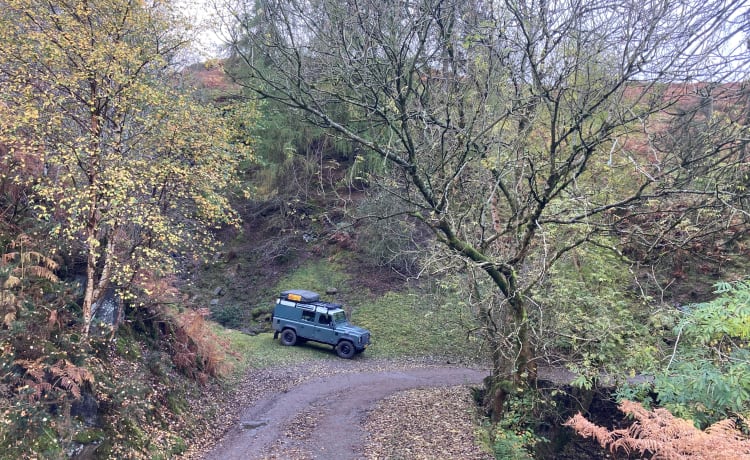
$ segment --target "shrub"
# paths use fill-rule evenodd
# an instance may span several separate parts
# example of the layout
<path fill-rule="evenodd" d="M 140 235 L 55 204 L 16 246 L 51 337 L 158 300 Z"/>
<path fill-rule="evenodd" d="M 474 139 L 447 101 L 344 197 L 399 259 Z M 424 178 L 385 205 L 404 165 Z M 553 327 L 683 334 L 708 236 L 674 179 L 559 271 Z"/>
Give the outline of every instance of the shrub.
<path fill-rule="evenodd" d="M 563 257 L 550 271 L 548 279 L 536 290 L 534 298 L 540 305 L 539 310 L 531 313 L 539 316 L 537 320 L 541 325 L 537 348 L 545 351 L 551 361 L 565 362 L 578 377 L 573 384 L 579 387 L 591 387 L 596 379 L 604 372 L 616 375 L 640 373 L 657 366 L 661 342 L 654 329 L 661 327 L 654 323 L 661 318 L 659 311 L 649 306 L 626 289 L 632 279 L 624 262 L 611 252 L 597 247 L 579 248 Z"/>
<path fill-rule="evenodd" d="M 80 423 L 71 417 L 71 408 L 93 384 L 94 377 L 88 366 L 88 350 L 65 325 L 69 323 L 76 324 L 69 310 L 70 292 L 54 273 L 58 264 L 45 254 L 45 250 L 38 248 L 32 238 L 22 234 L 13 240 L 4 254 L 0 258 L 0 428 L 0 458 L 20 458 L 30 452 L 45 458 L 61 457 L 64 445 L 80 427 Z"/>
<path fill-rule="evenodd" d="M 212 307 L 211 312 L 211 319 L 225 327 L 239 329 L 247 324 L 246 311 L 239 305 L 233 304 L 229 305 Z"/>
<path fill-rule="evenodd" d="M 514 431 L 510 430 L 498 430 L 494 438 L 493 451 L 496 459 L 513 460 L 530 460 L 534 457 L 528 452 L 526 447 L 529 443 L 530 434 L 526 433 L 518 434 Z"/>
<path fill-rule="evenodd" d="M 656 375 L 655 388 L 660 403 L 677 415 L 693 418 L 701 427 L 738 414 L 750 414 L 750 353 L 748 349 L 750 342 L 750 282 L 722 283 L 716 285 L 719 296 L 712 301 L 688 306 L 675 329 L 675 343 L 673 352 L 666 368 Z"/>

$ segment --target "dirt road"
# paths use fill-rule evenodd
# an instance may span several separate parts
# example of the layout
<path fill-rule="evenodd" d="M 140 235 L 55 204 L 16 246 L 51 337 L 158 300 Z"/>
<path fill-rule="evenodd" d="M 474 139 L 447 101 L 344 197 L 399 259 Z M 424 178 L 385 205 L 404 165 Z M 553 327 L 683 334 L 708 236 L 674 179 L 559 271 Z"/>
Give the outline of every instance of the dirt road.
<path fill-rule="evenodd" d="M 330 460 L 363 458 L 364 421 L 377 402 L 395 393 L 416 388 L 428 388 L 478 384 L 489 374 L 486 370 L 452 367 L 431 366 L 393 370 L 385 369 L 368 370 L 355 364 L 348 372 L 326 375 L 306 380 L 295 385 L 284 386 L 277 392 L 271 391 L 240 412 L 239 420 L 213 449 L 203 456 L 204 460 L 245 459 L 322 459 Z"/>

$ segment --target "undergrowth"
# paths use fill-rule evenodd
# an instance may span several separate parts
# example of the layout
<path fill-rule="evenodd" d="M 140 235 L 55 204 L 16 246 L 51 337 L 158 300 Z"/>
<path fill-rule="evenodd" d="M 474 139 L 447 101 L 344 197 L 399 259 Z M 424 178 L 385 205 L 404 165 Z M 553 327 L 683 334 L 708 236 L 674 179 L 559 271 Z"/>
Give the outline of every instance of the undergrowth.
<path fill-rule="evenodd" d="M 184 396 L 209 380 L 231 373 L 229 343 L 216 336 L 205 321 L 206 311 L 175 307 L 169 296 L 178 296 L 167 280 L 149 283 L 153 296 L 140 307 L 125 306 L 124 323 L 111 335 L 111 328 L 97 326 L 98 332 L 87 338 L 81 335 L 81 319 L 77 286 L 60 281 L 54 273 L 58 266 L 46 253 L 44 248 L 34 247 L 30 238 L 21 236 L 0 257 L 0 307 L 3 313 L 0 328 L 0 459 L 42 458 L 47 459 L 69 458 L 89 448 L 95 449 L 98 458 L 167 458 L 186 449 L 183 436 L 190 436 L 190 426 L 179 416 L 180 408 L 186 407 Z"/>

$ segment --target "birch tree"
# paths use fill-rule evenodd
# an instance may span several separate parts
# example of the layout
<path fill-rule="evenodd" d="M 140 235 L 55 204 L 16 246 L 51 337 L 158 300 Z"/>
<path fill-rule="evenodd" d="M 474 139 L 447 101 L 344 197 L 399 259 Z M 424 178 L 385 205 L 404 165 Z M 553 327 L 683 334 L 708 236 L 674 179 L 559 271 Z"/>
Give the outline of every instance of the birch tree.
<path fill-rule="evenodd" d="M 187 45 L 182 24 L 171 3 L 134 0 L 73 1 L 0 0 L 0 104 L 3 108 L 0 126 L 0 142 L 9 148 L 11 157 L 22 156 L 43 166 L 43 171 L 33 181 L 35 215 L 49 222 L 53 235 L 78 247 L 85 262 L 86 282 L 83 306 L 83 333 L 89 335 L 93 313 L 92 308 L 110 286 L 125 290 L 145 272 L 167 272 L 175 267 L 172 255 L 210 251 L 216 226 L 238 222 L 225 193 L 235 182 L 235 168 L 247 151 L 233 151 L 227 141 L 231 135 L 213 108 L 193 101 L 187 92 L 179 90 L 178 58 Z"/>

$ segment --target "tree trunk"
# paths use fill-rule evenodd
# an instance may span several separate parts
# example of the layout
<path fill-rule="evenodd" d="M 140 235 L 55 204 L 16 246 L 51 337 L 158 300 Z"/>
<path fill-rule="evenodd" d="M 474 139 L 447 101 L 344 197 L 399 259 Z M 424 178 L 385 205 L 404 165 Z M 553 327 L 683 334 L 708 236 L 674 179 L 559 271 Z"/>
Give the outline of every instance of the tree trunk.
<path fill-rule="evenodd" d="M 87 239 L 88 250 L 86 270 L 86 284 L 82 309 L 84 325 L 83 326 L 83 333 L 84 337 L 88 337 L 92 320 L 92 306 L 94 302 L 94 291 L 96 272 L 96 263 L 98 251 L 94 246 L 96 239 L 91 233 L 91 228 Z"/>
<path fill-rule="evenodd" d="M 453 250 L 479 264 L 484 272 L 491 278 L 498 291 L 498 295 L 506 299 L 510 307 L 510 315 L 502 320 L 516 328 L 515 345 L 511 351 L 509 360 L 501 351 L 504 345 L 503 334 L 491 309 L 484 308 L 480 314 L 480 319 L 487 334 L 487 339 L 492 350 L 493 369 L 491 377 L 488 382 L 485 403 L 493 420 L 498 421 L 502 417 L 504 403 L 509 395 L 526 386 L 534 386 L 537 375 L 533 348 L 531 344 L 529 334 L 527 305 L 521 292 L 519 291 L 514 268 L 506 264 L 497 265 L 486 255 L 467 242 L 459 238 L 447 219 L 442 219 L 437 227 L 444 237 L 444 242 Z M 518 261 L 524 261 L 521 256 Z"/>
<path fill-rule="evenodd" d="M 509 354 L 514 358 L 508 359 L 507 354 L 501 353 L 502 341 L 500 332 L 493 328 L 488 335 L 488 340 L 492 349 L 492 374 L 485 382 L 486 389 L 485 406 L 493 422 L 499 421 L 503 416 L 505 403 L 510 397 L 526 387 L 534 387 L 537 376 L 537 371 L 533 348 L 528 333 L 528 316 L 525 302 L 517 296 L 508 300 L 511 305 L 509 323 L 517 326 L 517 334 L 515 338 L 515 345 Z M 486 316 L 485 325 L 488 326 Z"/>
<path fill-rule="evenodd" d="M 99 244 L 97 239 L 90 245 L 89 254 L 87 260 L 87 283 L 84 296 L 83 305 L 84 328 L 83 333 L 85 337 L 89 336 L 91 324 L 96 313 L 93 309 L 93 305 L 99 301 L 108 288 L 112 274 L 112 270 L 114 254 L 114 237 L 110 235 L 107 239 L 106 247 L 103 256 L 105 261 L 104 266 L 101 272 L 98 276 L 98 282 L 95 282 L 97 278 L 97 261 L 99 257 Z"/>
<path fill-rule="evenodd" d="M 88 178 L 89 208 L 85 234 L 86 240 L 85 244 L 88 252 L 86 269 L 87 281 L 83 302 L 83 336 L 88 338 L 93 317 L 93 305 L 96 300 L 97 293 L 95 288 L 96 270 L 97 261 L 99 257 L 100 245 L 97 236 L 97 231 L 99 227 L 99 196 L 97 189 L 100 165 L 101 160 L 98 143 L 101 131 L 100 111 L 96 105 L 90 105 L 91 114 L 90 123 L 90 150 L 91 158 L 87 173 Z M 97 101 L 97 84 L 95 80 L 89 78 L 89 85 L 91 101 Z"/>

